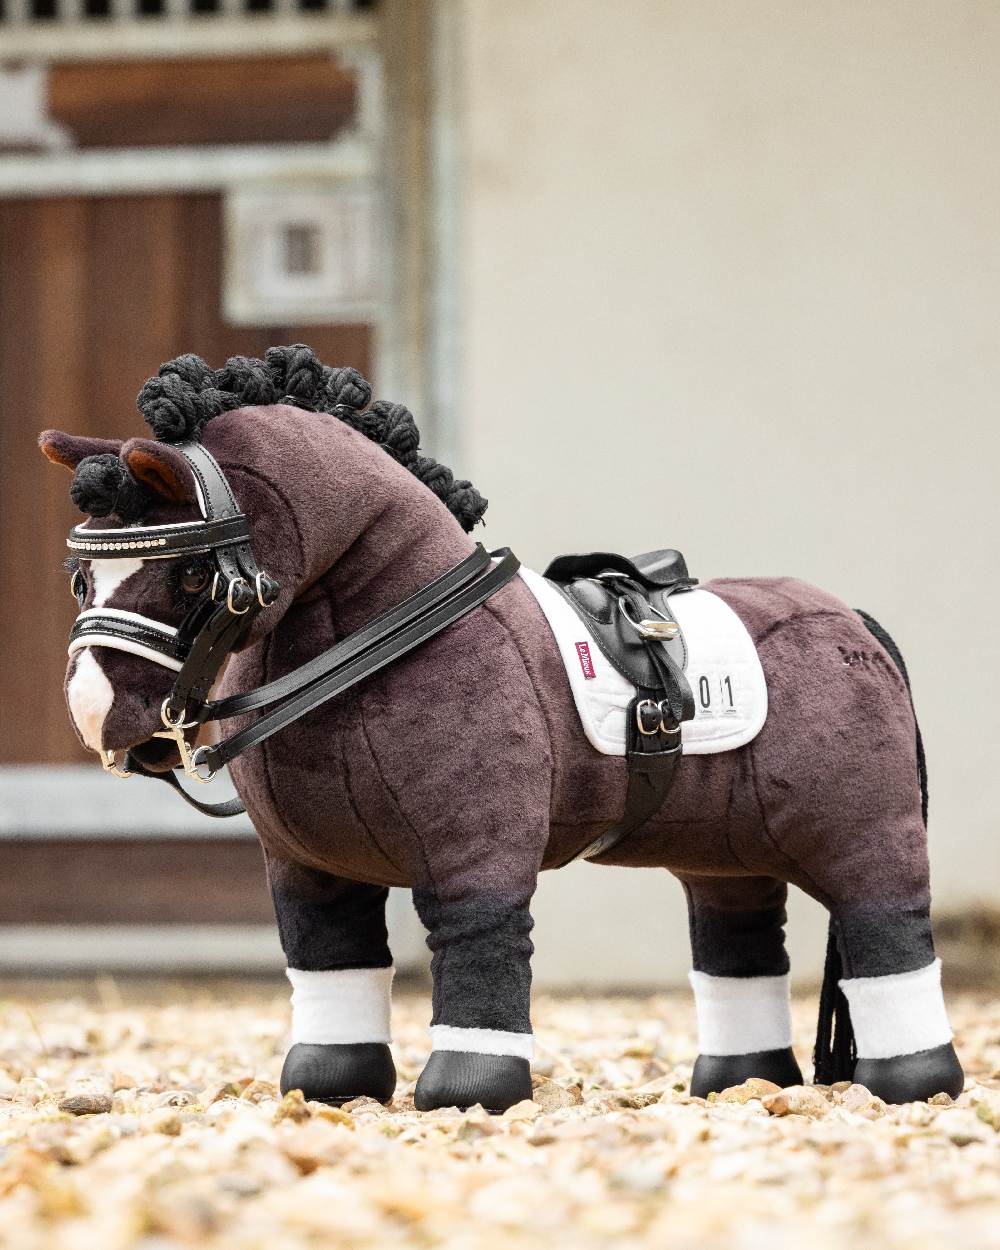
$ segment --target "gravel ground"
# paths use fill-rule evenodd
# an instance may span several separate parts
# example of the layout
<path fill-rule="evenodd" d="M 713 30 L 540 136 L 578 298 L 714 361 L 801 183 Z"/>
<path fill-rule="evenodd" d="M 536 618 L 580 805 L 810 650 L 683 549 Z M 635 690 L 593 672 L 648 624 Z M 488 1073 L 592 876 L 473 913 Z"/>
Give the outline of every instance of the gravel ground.
<path fill-rule="evenodd" d="M 538 999 L 535 1100 L 494 1119 L 479 1111 L 413 1112 L 412 1085 L 426 1052 L 427 997 L 402 993 L 394 1013 L 400 1086 L 390 1110 L 365 1101 L 339 1111 L 277 1095 L 288 999 L 271 986 L 125 994 L 109 981 L 98 986 L 101 999 L 14 990 L 0 1003 L 0 1245 L 18 1250 L 165 1250 L 188 1246 L 269 1250 L 304 1247 L 546 1247 L 729 1247 L 768 1250 L 803 1247 L 957 1248 L 1000 1246 L 1000 999 L 955 998 L 951 1006 L 969 1082 L 960 1100 L 887 1108 L 859 1086 L 822 1091 L 740 1088 L 707 1104 L 684 1095 L 694 1052 L 693 1016 L 687 996 Z M 800 1056 L 809 1055 L 815 1002 L 795 1004 Z"/>

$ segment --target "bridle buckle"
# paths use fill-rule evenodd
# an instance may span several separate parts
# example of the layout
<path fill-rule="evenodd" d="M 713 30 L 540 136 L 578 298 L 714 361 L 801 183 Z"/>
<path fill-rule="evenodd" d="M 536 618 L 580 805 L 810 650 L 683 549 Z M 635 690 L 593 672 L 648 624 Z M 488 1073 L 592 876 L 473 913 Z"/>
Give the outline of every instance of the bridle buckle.
<path fill-rule="evenodd" d="M 134 774 L 124 766 L 124 760 L 120 766 L 117 761 L 118 751 L 100 748 L 99 753 L 103 769 L 111 775 L 121 779 L 127 779 Z"/>
<path fill-rule="evenodd" d="M 208 783 L 214 774 L 203 776 L 197 770 L 199 766 L 195 757 L 199 748 L 192 749 L 185 736 L 185 730 L 198 727 L 199 722 L 195 720 L 183 721 L 184 712 L 182 708 L 176 720 L 171 720 L 169 706 L 171 696 L 167 696 L 161 706 L 161 719 L 166 729 L 154 733 L 151 737 L 172 740 L 177 748 L 185 774 L 200 783 Z"/>
<path fill-rule="evenodd" d="M 250 589 L 249 584 L 244 578 L 238 577 L 229 582 L 227 590 L 226 602 L 229 612 L 235 616 L 239 616 L 246 615 L 250 610 L 253 604 L 252 598 L 243 608 L 239 609 L 235 606 L 234 599 L 235 593 L 243 588 Z"/>

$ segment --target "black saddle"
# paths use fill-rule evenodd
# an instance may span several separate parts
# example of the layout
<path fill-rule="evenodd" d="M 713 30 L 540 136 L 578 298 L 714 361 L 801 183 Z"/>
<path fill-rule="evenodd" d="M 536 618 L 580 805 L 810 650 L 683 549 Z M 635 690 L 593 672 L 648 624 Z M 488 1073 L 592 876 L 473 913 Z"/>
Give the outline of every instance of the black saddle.
<path fill-rule="evenodd" d="M 689 577 L 685 559 L 677 550 L 667 549 L 628 558 L 608 553 L 560 556 L 550 563 L 543 576 L 554 582 L 587 625 L 604 656 L 618 672 L 637 688 L 654 690 L 664 685 L 663 658 L 668 656 L 682 673 L 687 664 L 687 650 L 682 631 L 670 611 L 668 600 L 671 594 L 691 589 L 698 581 Z"/>
<path fill-rule="evenodd" d="M 614 553 L 601 552 L 562 555 L 554 559 L 545 571 L 544 576 L 556 582 L 567 583 L 577 579 L 599 578 L 604 574 L 615 574 L 630 578 L 649 590 L 666 589 L 670 592 L 697 584 L 697 579 L 689 578 L 685 557 L 676 549 L 663 549 L 638 555 L 630 559 Z"/>
<path fill-rule="evenodd" d="M 671 785 L 681 752 L 681 723 L 694 717 L 694 699 L 686 678 L 687 650 L 683 634 L 669 607 L 669 595 L 690 590 L 698 581 L 690 577 L 682 554 L 666 548 L 629 558 L 605 552 L 560 556 L 551 562 L 544 574 L 576 610 L 608 662 L 637 689 L 627 710 L 626 757 L 628 768 L 628 786 L 624 816 L 581 852 L 579 857 L 592 858 L 607 851 L 646 821 L 662 804 Z"/>

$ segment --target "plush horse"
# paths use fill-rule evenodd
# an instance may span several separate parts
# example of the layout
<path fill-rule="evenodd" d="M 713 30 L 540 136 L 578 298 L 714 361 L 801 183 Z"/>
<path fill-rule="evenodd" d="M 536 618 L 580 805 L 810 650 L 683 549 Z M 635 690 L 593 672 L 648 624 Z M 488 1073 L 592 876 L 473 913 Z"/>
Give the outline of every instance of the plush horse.
<path fill-rule="evenodd" d="M 232 760 L 232 780 L 260 836 L 292 989 L 293 1029 L 281 1085 L 333 1103 L 364 1095 L 390 1099 L 396 1080 L 389 1044 L 392 967 L 384 916 L 388 886 L 410 887 L 433 954 L 431 1053 L 414 1092 L 418 1109 L 480 1104 L 497 1112 L 531 1095 L 530 904 L 540 870 L 566 864 L 621 819 L 628 788 L 626 760 L 584 732 L 569 669 L 539 577 L 525 572 L 426 641 Z M 767 694 L 752 740 L 707 754 L 685 749 L 666 803 L 595 862 L 667 868 L 682 882 L 689 908 L 700 1051 L 690 1088 L 701 1096 L 757 1075 L 786 1086 L 803 1080 L 792 1047 L 784 931 L 787 882 L 803 889 L 831 912 L 831 937 L 816 1059 L 817 1080 L 854 1079 L 891 1102 L 960 1092 L 963 1081 L 942 996 L 929 916 L 929 880 L 915 722 L 903 660 L 882 628 L 823 591 L 792 578 L 715 579 L 695 593 L 744 633 Z M 65 678 L 69 711 L 81 741 L 113 763 L 126 750 L 136 770 L 173 776 L 181 732 L 163 708 L 180 665 L 159 651 L 193 612 L 222 612 L 204 550 L 157 560 L 155 534 L 180 535 L 206 516 L 205 484 L 184 447 L 210 452 L 248 526 L 261 606 L 237 640 L 217 694 L 224 700 L 282 678 L 364 628 L 470 557 L 486 502 L 471 485 L 420 452 L 414 418 L 400 405 L 371 401 L 370 387 L 353 369 L 324 367 L 298 344 L 212 370 L 195 355 L 168 361 L 137 399 L 153 436 L 120 442 L 47 431 L 39 440 L 47 458 L 73 470 L 72 497 L 86 515 L 68 564 L 83 613 L 111 614 L 133 631 L 129 638 L 77 634 Z M 576 644 L 586 680 L 601 656 Z M 238 733 L 255 724 L 251 708 L 234 720 Z"/>

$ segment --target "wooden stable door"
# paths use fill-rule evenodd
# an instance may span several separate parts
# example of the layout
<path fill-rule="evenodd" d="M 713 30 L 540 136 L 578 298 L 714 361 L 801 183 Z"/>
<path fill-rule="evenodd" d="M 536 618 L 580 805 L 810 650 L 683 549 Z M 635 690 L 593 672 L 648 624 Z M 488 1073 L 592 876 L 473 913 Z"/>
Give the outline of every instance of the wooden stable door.
<path fill-rule="evenodd" d="M 79 517 L 68 498 L 69 473 L 45 462 L 35 444 L 40 430 L 55 426 L 77 434 L 125 438 L 142 434 L 146 428 L 134 405 L 137 391 L 163 360 L 191 350 L 220 366 L 230 354 L 261 355 L 272 344 L 304 341 L 325 361 L 369 370 L 371 337 L 368 325 L 236 327 L 223 322 L 221 311 L 222 199 L 213 193 L 16 200 L 0 200 L 0 763 L 61 763 L 93 758 L 79 746 L 68 720 L 62 693 L 66 640 L 75 612 L 63 566 L 65 532 Z"/>

